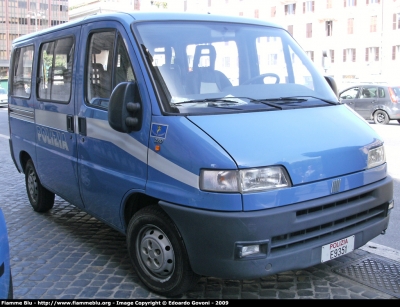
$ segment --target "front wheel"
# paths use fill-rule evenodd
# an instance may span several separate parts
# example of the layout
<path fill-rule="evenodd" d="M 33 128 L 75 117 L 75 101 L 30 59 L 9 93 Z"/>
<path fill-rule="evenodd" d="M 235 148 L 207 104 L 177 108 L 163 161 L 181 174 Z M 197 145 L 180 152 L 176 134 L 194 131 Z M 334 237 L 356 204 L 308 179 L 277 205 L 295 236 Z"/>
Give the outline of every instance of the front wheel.
<path fill-rule="evenodd" d="M 26 188 L 29 200 L 33 209 L 37 212 L 46 212 L 52 208 L 54 204 L 55 194 L 44 188 L 41 184 L 33 163 L 32 160 L 29 160 L 26 165 L 25 170 L 25 178 Z"/>
<path fill-rule="evenodd" d="M 149 206 L 141 210 L 134 215 L 129 224 L 127 232 L 127 245 L 130 258 L 140 278 L 144 284 L 154 292 L 167 296 L 175 296 L 183 293 L 190 289 L 197 283 L 199 276 L 192 271 L 184 243 L 176 227 L 170 218 L 163 210 L 156 206 Z"/>
<path fill-rule="evenodd" d="M 388 124 L 389 120 L 390 120 L 388 115 L 385 111 L 379 110 L 377 110 L 374 114 L 374 120 L 375 124 L 380 124 L 384 125 Z"/>

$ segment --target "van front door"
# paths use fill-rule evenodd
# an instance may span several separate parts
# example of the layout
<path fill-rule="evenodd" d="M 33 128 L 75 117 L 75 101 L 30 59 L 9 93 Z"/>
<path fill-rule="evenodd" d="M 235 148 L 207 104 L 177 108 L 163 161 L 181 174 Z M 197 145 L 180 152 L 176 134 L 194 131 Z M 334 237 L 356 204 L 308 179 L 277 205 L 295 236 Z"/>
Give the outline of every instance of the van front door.
<path fill-rule="evenodd" d="M 125 196 L 136 191 L 143 192 L 147 178 L 147 147 L 149 132 L 149 122 L 150 116 L 144 116 L 142 130 L 130 134 L 120 133 L 111 128 L 108 122 L 108 104 L 113 88 L 121 82 L 136 81 L 143 84 L 137 77 L 143 75 L 139 71 L 139 66 L 136 60 L 130 38 L 123 27 L 117 22 L 106 21 L 87 24 L 83 27 L 81 41 L 82 50 L 86 50 L 81 57 L 80 74 L 84 77 L 79 93 L 78 135 L 78 153 L 79 173 L 81 194 L 87 211 L 119 229 L 124 229 L 122 218 L 123 212 L 122 208 Z M 147 104 L 143 102 L 143 112 L 150 114 Z"/>

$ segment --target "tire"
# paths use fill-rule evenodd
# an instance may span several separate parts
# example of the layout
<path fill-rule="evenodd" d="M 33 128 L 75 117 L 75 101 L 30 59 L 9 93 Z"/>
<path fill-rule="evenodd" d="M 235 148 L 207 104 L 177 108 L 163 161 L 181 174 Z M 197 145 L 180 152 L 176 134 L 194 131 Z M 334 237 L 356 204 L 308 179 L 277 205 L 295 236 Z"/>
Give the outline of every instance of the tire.
<path fill-rule="evenodd" d="M 32 160 L 29 160 L 26 165 L 25 170 L 25 180 L 28 197 L 32 207 L 33 207 L 34 211 L 39 212 L 46 212 L 53 208 L 55 196 L 55 194 L 51 192 L 42 186 L 34 166 Z"/>
<path fill-rule="evenodd" d="M 380 124 L 384 125 L 388 124 L 389 120 L 390 120 L 388 115 L 385 111 L 379 110 L 377 110 L 374 114 L 374 120 L 375 124 Z"/>
<path fill-rule="evenodd" d="M 132 218 L 129 224 L 127 232 L 127 243 L 129 256 L 138 275 L 144 284 L 154 292 L 170 297 L 179 295 L 194 287 L 200 277 L 192 271 L 184 243 L 176 227 L 170 218 L 162 209 L 157 206 L 152 205 L 144 208 L 137 212 Z"/>

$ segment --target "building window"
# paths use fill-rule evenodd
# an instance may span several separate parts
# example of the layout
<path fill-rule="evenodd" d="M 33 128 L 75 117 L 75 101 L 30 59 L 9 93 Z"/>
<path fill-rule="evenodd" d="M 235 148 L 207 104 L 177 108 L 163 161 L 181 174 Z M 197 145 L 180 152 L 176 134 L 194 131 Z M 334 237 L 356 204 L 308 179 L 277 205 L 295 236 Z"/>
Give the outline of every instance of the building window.
<path fill-rule="evenodd" d="M 356 6 L 357 4 L 357 0 L 344 0 L 344 4 L 345 8 L 347 5 L 347 7 Z"/>
<path fill-rule="evenodd" d="M 348 21 L 348 34 L 353 34 L 354 32 L 354 18 L 349 18 Z"/>
<path fill-rule="evenodd" d="M 329 50 L 330 60 L 331 58 L 331 63 L 334 63 L 334 50 Z"/>
<path fill-rule="evenodd" d="M 293 15 L 295 14 L 296 4 L 295 3 L 291 4 L 285 5 L 285 15 Z"/>
<path fill-rule="evenodd" d="M 239 16 L 243 16 L 243 12 L 239 12 Z"/>
<path fill-rule="evenodd" d="M 305 1 L 307 2 L 303 2 L 303 13 L 314 12 L 314 1 Z"/>
<path fill-rule="evenodd" d="M 327 7 L 328 9 L 333 7 L 332 4 L 332 0 L 327 0 Z"/>
<path fill-rule="evenodd" d="M 255 18 L 259 18 L 259 11 L 257 8 L 254 12 L 254 16 Z"/>
<path fill-rule="evenodd" d="M 343 62 L 347 62 L 345 61 L 351 62 L 349 61 L 355 62 L 356 60 L 356 49 L 354 48 L 350 48 L 348 49 L 344 49 L 343 52 Z"/>
<path fill-rule="evenodd" d="M 380 2 L 380 0 L 366 0 L 366 4 L 368 4 L 366 5 L 376 3 L 379 4 Z"/>
<path fill-rule="evenodd" d="M 135 0 L 134 3 L 134 10 L 140 10 L 140 0 Z M 185 3 L 186 5 L 186 0 Z"/>
<path fill-rule="evenodd" d="M 306 51 L 306 53 L 311 60 L 314 61 L 314 51 Z"/>
<path fill-rule="evenodd" d="M 307 38 L 311 38 L 312 36 L 312 23 L 307 23 L 306 26 L 306 36 Z"/>
<path fill-rule="evenodd" d="M 393 14 L 393 30 L 400 29 L 400 13 L 395 14 L 397 13 Z"/>
<path fill-rule="evenodd" d="M 368 47 L 370 48 L 366 48 L 366 54 L 365 58 L 366 62 L 373 61 L 379 61 L 379 47 Z"/>
<path fill-rule="evenodd" d="M 392 60 L 396 60 L 396 58 L 400 56 L 400 45 L 396 45 L 398 46 L 393 46 L 392 49 Z"/>
<path fill-rule="evenodd" d="M 370 32 L 376 32 L 377 30 L 377 16 L 371 16 Z"/>
<path fill-rule="evenodd" d="M 293 25 L 288 25 L 288 31 L 293 37 Z"/>
<path fill-rule="evenodd" d="M 325 24 L 326 32 L 326 36 L 332 36 L 333 25 L 333 21 L 326 21 Z"/>
<path fill-rule="evenodd" d="M 272 6 L 274 7 L 271 7 L 271 17 L 275 17 L 276 15 L 276 6 Z"/>
<path fill-rule="evenodd" d="M 7 54 L 6 50 L 0 50 L 0 59 L 9 59 L 7 58 Z"/>

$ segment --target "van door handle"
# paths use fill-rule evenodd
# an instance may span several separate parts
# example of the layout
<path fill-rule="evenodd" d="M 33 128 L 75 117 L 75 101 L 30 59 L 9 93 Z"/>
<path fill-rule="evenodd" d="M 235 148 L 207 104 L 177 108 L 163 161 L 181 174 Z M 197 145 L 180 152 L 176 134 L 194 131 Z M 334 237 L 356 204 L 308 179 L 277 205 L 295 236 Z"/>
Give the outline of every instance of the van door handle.
<path fill-rule="evenodd" d="M 71 133 L 75 132 L 74 131 L 74 116 L 72 115 L 67 115 L 67 131 Z"/>
<path fill-rule="evenodd" d="M 86 118 L 84 117 L 78 117 L 78 131 L 80 135 L 85 136 L 87 135 L 87 131 Z"/>

